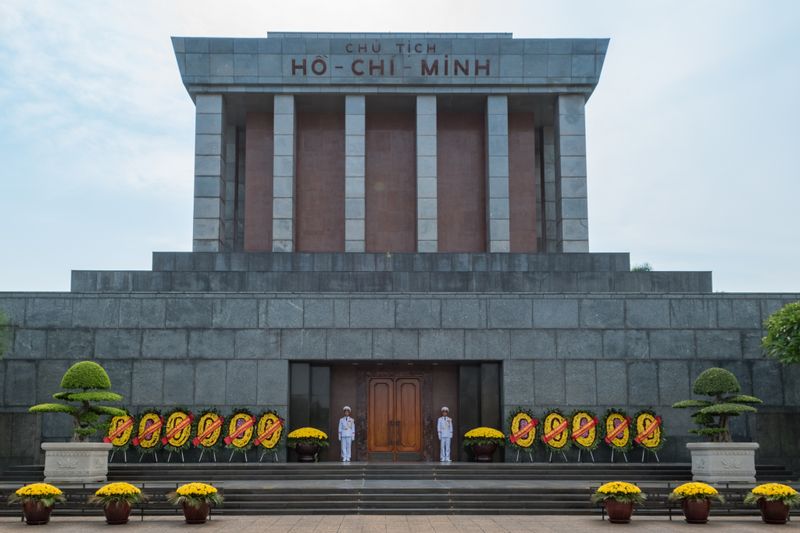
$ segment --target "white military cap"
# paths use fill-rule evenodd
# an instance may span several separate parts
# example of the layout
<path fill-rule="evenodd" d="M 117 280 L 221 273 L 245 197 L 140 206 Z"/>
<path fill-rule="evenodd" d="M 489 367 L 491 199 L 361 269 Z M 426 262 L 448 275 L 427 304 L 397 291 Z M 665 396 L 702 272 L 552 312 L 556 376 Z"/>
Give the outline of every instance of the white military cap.
<path fill-rule="evenodd" d="M 449 408 L 447 406 L 443 406 L 441 409 L 441 411 L 448 411 L 449 413 Z"/>
<path fill-rule="evenodd" d="M 352 411 L 350 407 L 351 406 L 344 406 L 343 409 L 343 411 L 347 410 L 348 411 Z"/>

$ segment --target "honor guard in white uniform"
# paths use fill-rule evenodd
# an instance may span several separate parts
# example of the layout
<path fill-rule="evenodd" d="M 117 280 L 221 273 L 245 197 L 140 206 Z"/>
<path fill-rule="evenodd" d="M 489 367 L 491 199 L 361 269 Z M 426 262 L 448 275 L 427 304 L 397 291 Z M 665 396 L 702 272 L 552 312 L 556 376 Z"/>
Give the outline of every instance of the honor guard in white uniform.
<path fill-rule="evenodd" d="M 440 441 L 440 462 L 451 462 L 450 455 L 450 445 L 453 434 L 453 424 L 452 419 L 448 416 L 449 412 L 448 407 L 442 407 L 441 411 L 442 415 L 438 420 L 437 425 L 438 436 Z"/>
<path fill-rule="evenodd" d="M 355 428 L 354 419 L 350 416 L 351 410 L 349 406 L 343 407 L 344 416 L 339 419 L 338 433 L 341 446 L 341 456 L 343 462 L 350 462 L 351 458 L 351 446 L 355 436 Z"/>

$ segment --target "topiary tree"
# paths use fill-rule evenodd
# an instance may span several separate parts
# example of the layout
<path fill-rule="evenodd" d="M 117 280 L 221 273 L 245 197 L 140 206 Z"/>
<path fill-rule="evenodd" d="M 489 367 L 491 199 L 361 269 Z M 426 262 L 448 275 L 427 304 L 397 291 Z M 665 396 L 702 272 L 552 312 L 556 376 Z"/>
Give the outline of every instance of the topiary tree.
<path fill-rule="evenodd" d="M 741 390 L 740 384 L 734 374 L 727 370 L 720 368 L 709 368 L 701 373 L 694 382 L 693 389 L 694 394 L 710 396 L 713 400 L 683 400 L 672 405 L 676 408 L 693 408 L 697 410 L 691 416 L 699 428 L 691 430 L 692 433 L 704 436 L 713 442 L 730 442 L 729 420 L 744 413 L 757 412 L 750 404 L 761 404 L 761 400 L 753 396 L 738 394 Z"/>
<path fill-rule="evenodd" d="M 771 315 L 765 323 L 767 334 L 762 340 L 762 346 L 768 356 L 775 358 L 785 364 L 795 364 L 800 363 L 800 301 L 786 305 Z"/>
<path fill-rule="evenodd" d="M 93 404 L 93 402 L 113 402 L 122 400 L 122 396 L 110 391 L 111 383 L 107 373 L 100 364 L 90 361 L 82 361 L 71 366 L 64 375 L 61 381 L 61 388 L 66 390 L 53 394 L 54 399 L 79 404 L 74 406 L 64 403 L 46 403 L 33 406 L 28 411 L 36 413 L 65 413 L 73 416 L 73 441 L 82 443 L 104 426 L 100 421 L 102 415 L 119 416 L 125 414 L 124 410 L 113 407 Z"/>

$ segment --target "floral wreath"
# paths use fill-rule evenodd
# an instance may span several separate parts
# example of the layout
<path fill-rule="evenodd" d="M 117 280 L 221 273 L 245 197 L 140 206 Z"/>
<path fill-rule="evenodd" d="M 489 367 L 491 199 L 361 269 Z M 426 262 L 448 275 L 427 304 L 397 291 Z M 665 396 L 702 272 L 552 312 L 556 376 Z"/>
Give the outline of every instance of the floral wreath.
<path fill-rule="evenodd" d="M 256 423 L 256 419 L 252 412 L 245 408 L 235 408 L 227 421 L 227 435 L 223 440 L 227 448 L 233 451 L 244 453 L 251 449 L 253 444 Z"/>
<path fill-rule="evenodd" d="M 631 449 L 632 445 L 631 426 L 632 420 L 628 416 L 624 410 L 611 408 L 607 410 L 603 426 L 604 432 L 603 438 L 605 443 L 614 450 L 620 452 L 625 453 Z"/>
<path fill-rule="evenodd" d="M 543 444 L 553 451 L 561 452 L 569 447 L 571 443 L 569 426 L 571 421 L 558 409 L 550 409 L 544 416 L 542 422 L 541 436 L 540 438 Z"/>
<path fill-rule="evenodd" d="M 130 447 L 133 434 L 136 424 L 135 418 L 125 409 L 125 414 L 111 417 L 107 426 L 106 436 L 102 439 L 106 443 L 111 443 L 115 451 L 125 451 Z"/>
<path fill-rule="evenodd" d="M 508 418 L 507 422 L 509 429 L 507 438 L 511 447 L 528 452 L 532 451 L 537 439 L 537 427 L 540 422 L 536 419 L 531 410 L 521 407 L 514 408 Z"/>
<path fill-rule="evenodd" d="M 645 450 L 655 453 L 662 448 L 666 440 L 662 418 L 650 409 L 643 409 L 636 413 L 633 424 L 636 435 L 633 440 L 634 443 Z"/>
<path fill-rule="evenodd" d="M 180 453 L 183 449 L 188 449 L 190 445 L 190 438 L 193 432 L 193 426 L 194 416 L 188 409 L 181 407 L 176 407 L 166 415 L 163 433 L 161 440 L 163 447 L 170 452 Z"/>
<path fill-rule="evenodd" d="M 600 421 L 594 412 L 589 410 L 576 410 L 570 416 L 570 430 L 572 443 L 579 449 L 587 451 L 591 451 L 597 448 L 600 440 Z"/>
<path fill-rule="evenodd" d="M 199 416 L 195 418 L 193 433 L 195 436 L 192 440 L 193 445 L 207 450 L 212 449 L 219 449 L 222 445 L 222 434 L 224 423 L 224 418 L 217 409 L 209 408 L 202 411 Z"/>
<path fill-rule="evenodd" d="M 131 442 L 133 446 L 137 447 L 140 453 L 155 453 L 162 447 L 161 440 L 164 422 L 164 419 L 159 410 L 152 408 L 143 411 L 137 416 L 138 422 L 136 426 L 135 435 Z"/>
<path fill-rule="evenodd" d="M 253 441 L 254 446 L 261 446 L 267 450 L 274 450 L 280 445 L 285 427 L 285 421 L 275 410 L 268 410 L 259 415 L 255 431 L 255 437 Z"/>

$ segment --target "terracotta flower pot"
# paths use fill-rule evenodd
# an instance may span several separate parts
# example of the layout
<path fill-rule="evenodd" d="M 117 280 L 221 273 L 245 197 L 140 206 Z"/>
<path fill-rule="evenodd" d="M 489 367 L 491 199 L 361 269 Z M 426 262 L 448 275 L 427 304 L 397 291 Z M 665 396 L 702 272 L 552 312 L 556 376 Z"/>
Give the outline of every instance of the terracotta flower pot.
<path fill-rule="evenodd" d="M 682 502 L 682 509 L 687 523 L 694 524 L 703 524 L 708 522 L 708 518 L 710 511 L 711 501 L 708 499 L 697 500 L 689 499 L 684 499 Z"/>
<path fill-rule="evenodd" d="M 183 511 L 186 523 L 189 524 L 202 524 L 207 521 L 210 511 L 210 507 L 208 503 L 202 503 L 197 508 L 183 503 Z"/>
<path fill-rule="evenodd" d="M 629 502 L 621 502 L 612 499 L 604 501 L 604 504 L 610 523 L 629 523 L 632 515 L 634 504 Z"/>
<path fill-rule="evenodd" d="M 788 521 L 789 511 L 789 506 L 783 502 L 779 501 L 769 501 L 763 498 L 758 500 L 759 508 L 761 512 L 763 522 L 770 524 L 784 524 Z"/>
<path fill-rule="evenodd" d="M 111 502 L 105 505 L 104 510 L 107 524 L 112 525 L 119 525 L 128 523 L 131 510 L 131 503 L 119 501 L 121 502 Z"/>
<path fill-rule="evenodd" d="M 43 525 L 49 523 L 50 517 L 53 507 L 51 506 L 44 506 L 40 501 L 34 500 L 30 500 L 23 503 L 23 511 L 27 525 Z"/>
<path fill-rule="evenodd" d="M 479 462 L 492 462 L 493 458 L 493 454 L 497 448 L 497 443 L 489 443 L 487 444 L 476 444 L 472 446 L 472 451 L 476 461 Z"/>
<path fill-rule="evenodd" d="M 298 458 L 298 462 L 315 462 L 315 457 L 319 450 L 319 445 L 315 444 L 301 443 L 297 443 L 295 448 Z"/>

